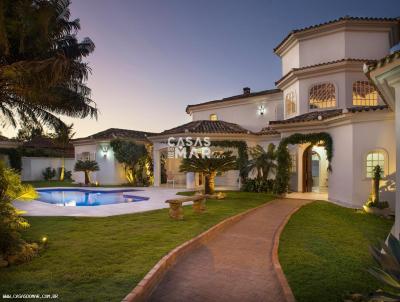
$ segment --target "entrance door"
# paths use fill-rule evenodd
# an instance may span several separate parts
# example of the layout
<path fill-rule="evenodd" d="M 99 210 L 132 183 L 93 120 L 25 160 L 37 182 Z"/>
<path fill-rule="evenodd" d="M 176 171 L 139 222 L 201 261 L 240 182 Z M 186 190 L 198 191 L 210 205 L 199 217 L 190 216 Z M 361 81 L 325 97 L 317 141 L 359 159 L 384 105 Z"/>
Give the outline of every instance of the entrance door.
<path fill-rule="evenodd" d="M 303 156 L 303 192 L 312 192 L 313 181 L 312 174 L 312 146 L 310 146 L 304 151 Z"/>

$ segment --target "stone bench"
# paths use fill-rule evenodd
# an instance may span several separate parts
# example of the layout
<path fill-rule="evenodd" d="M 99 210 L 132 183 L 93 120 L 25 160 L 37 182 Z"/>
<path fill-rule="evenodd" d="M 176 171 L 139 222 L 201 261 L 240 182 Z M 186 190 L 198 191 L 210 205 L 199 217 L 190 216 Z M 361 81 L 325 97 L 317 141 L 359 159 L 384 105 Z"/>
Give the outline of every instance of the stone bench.
<path fill-rule="evenodd" d="M 183 219 L 183 209 L 182 205 L 187 202 L 193 202 L 193 209 L 195 213 L 203 213 L 206 209 L 205 203 L 207 198 L 223 199 L 226 195 L 216 194 L 212 195 L 206 194 L 202 194 L 200 195 L 196 195 L 184 197 L 179 197 L 172 199 L 166 200 L 165 203 L 168 203 L 170 208 L 169 211 L 169 215 L 172 219 L 179 220 Z"/>

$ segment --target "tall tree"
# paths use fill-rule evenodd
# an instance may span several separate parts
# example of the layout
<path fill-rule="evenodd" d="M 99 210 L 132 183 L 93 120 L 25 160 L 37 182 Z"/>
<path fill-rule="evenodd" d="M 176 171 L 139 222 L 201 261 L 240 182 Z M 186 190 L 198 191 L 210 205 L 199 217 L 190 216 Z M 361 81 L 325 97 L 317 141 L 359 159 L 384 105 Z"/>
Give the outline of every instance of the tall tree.
<path fill-rule="evenodd" d="M 85 182 L 86 185 L 90 184 L 90 173 L 95 171 L 99 171 L 100 170 L 97 162 L 96 161 L 86 160 L 87 161 L 78 160 L 75 164 L 74 170 L 77 172 L 84 172 Z"/>
<path fill-rule="evenodd" d="M 53 136 L 54 138 L 59 144 L 62 150 L 61 167 L 60 173 L 59 180 L 62 181 L 64 180 L 65 170 L 65 161 L 66 151 L 72 139 L 75 134 L 75 132 L 73 132 L 73 124 L 68 125 L 64 125 L 64 124 L 59 127 L 55 129 L 55 132 Z"/>
<path fill-rule="evenodd" d="M 268 177 L 271 172 L 275 172 L 277 166 L 276 161 L 276 153 L 274 144 L 270 143 L 266 152 L 260 145 L 258 145 L 248 150 L 249 151 L 251 158 L 249 161 L 247 168 L 247 172 L 256 174 L 257 179 L 268 179 Z"/>
<path fill-rule="evenodd" d="M 16 139 L 17 139 L 24 142 L 32 140 L 32 139 L 37 137 L 41 137 L 45 135 L 42 126 L 32 125 L 32 123 L 24 123 L 18 131 L 17 134 Z"/>
<path fill-rule="evenodd" d="M 220 153 L 216 153 L 210 158 L 198 158 L 194 156 L 182 160 L 180 167 L 180 172 L 199 172 L 204 174 L 205 178 L 205 194 L 213 194 L 215 190 L 215 178 L 218 172 L 223 172 L 228 171 L 237 168 L 237 160 L 236 156 L 233 156 L 231 151 Z"/>
<path fill-rule="evenodd" d="M 128 141 L 120 139 L 116 139 L 109 142 L 112 148 L 117 161 L 123 165 L 125 171 L 125 175 L 129 183 L 134 183 L 137 181 L 138 169 L 143 169 L 147 161 L 146 159 L 147 153 L 146 147 L 142 144 L 138 144 L 132 141 Z M 144 165 L 140 165 L 141 162 Z"/>
<path fill-rule="evenodd" d="M 0 114 L 3 126 L 8 123 L 16 127 L 18 121 L 22 124 L 27 122 L 40 126 L 46 125 L 52 127 L 57 127 L 63 124 L 57 115 L 65 115 L 78 118 L 91 117 L 97 117 L 97 110 L 95 104 L 90 98 L 90 90 L 85 83 L 90 72 L 88 64 L 83 61 L 95 48 L 94 44 L 88 37 L 79 42 L 75 36 L 80 28 L 79 19 L 70 20 L 69 0 L 1 0 L 0 5 Z"/>

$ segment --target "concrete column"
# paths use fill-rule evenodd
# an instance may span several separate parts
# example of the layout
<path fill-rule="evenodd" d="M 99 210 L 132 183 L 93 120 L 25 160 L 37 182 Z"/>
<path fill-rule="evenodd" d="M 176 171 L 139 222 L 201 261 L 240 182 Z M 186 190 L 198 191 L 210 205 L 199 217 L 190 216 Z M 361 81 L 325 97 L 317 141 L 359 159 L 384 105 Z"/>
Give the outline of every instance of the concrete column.
<path fill-rule="evenodd" d="M 153 151 L 153 167 L 154 181 L 154 185 L 152 186 L 159 187 L 161 183 L 161 169 L 160 150 L 158 144 L 154 144 Z"/>
<path fill-rule="evenodd" d="M 395 103 L 396 101 L 395 110 L 395 114 L 396 146 L 396 187 L 399 188 L 400 178 L 400 81 L 397 81 L 394 86 L 395 90 Z M 398 189 L 396 191 L 395 220 L 394 234 L 398 239 L 400 236 L 400 193 Z"/>
<path fill-rule="evenodd" d="M 189 172 L 187 173 L 186 174 L 186 188 L 189 189 L 195 189 L 195 173 L 193 172 Z"/>

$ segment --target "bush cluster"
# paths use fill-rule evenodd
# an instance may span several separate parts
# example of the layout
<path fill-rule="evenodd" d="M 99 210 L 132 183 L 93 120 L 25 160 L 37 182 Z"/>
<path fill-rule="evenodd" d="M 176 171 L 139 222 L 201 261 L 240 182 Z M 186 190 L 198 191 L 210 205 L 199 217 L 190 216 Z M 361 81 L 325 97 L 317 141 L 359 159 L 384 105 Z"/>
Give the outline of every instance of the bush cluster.
<path fill-rule="evenodd" d="M 241 188 L 242 191 L 249 192 L 263 192 L 272 193 L 274 188 L 275 180 L 273 179 L 246 179 Z"/>

